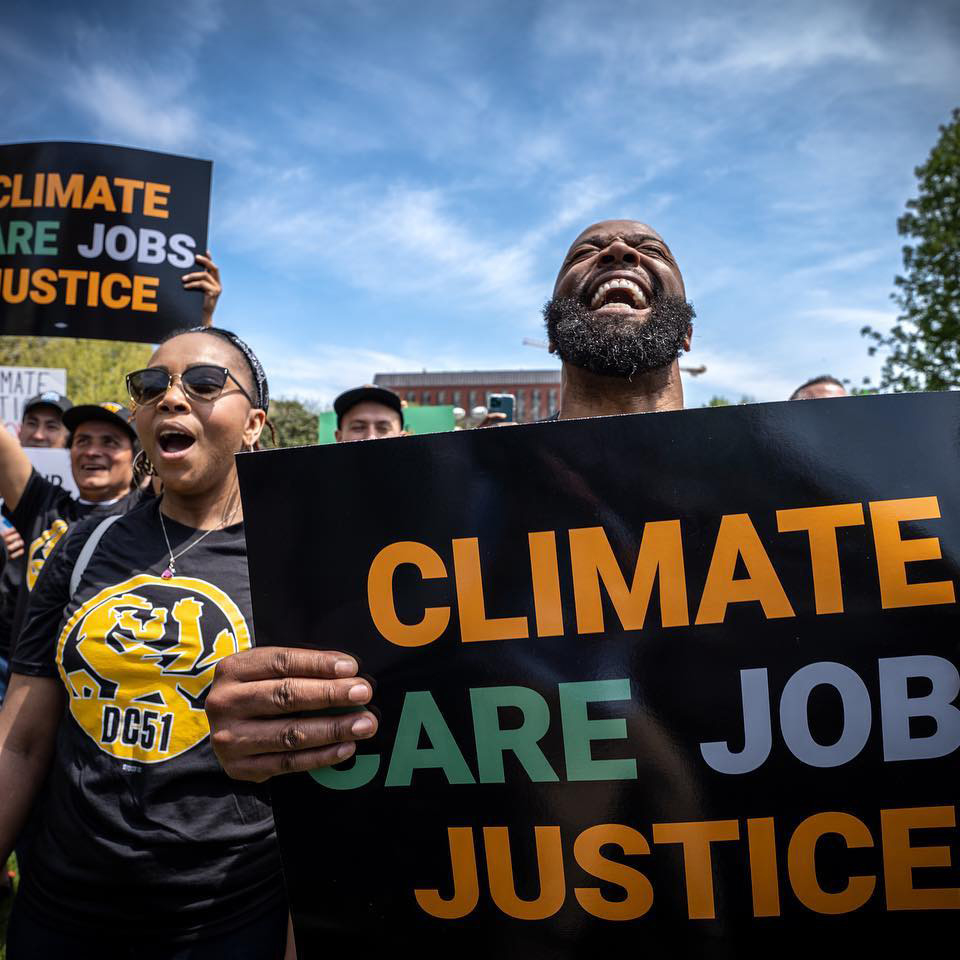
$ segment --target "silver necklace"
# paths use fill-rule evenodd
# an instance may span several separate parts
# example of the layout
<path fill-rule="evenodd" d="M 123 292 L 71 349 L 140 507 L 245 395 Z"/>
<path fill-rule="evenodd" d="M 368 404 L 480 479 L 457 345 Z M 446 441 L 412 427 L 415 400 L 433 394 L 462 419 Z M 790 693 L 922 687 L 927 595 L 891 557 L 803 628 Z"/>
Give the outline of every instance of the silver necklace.
<path fill-rule="evenodd" d="M 176 575 L 175 562 L 211 533 L 228 525 L 239 509 L 239 503 L 228 517 L 224 518 L 218 526 L 205 531 L 197 538 L 177 554 L 173 553 L 165 526 L 162 509 L 158 508 L 161 527 L 170 558 L 167 566 L 160 575 L 164 579 L 171 579 Z"/>

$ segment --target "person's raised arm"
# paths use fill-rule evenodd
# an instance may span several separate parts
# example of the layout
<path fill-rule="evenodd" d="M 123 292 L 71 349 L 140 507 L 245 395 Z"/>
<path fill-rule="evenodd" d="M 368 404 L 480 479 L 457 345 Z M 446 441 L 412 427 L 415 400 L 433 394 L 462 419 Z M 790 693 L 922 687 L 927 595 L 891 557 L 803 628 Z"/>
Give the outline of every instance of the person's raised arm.
<path fill-rule="evenodd" d="M 351 656 L 337 652 L 262 646 L 226 657 L 218 663 L 206 704 L 213 748 L 227 774 L 237 779 L 261 782 L 276 774 L 315 769 L 341 762 L 355 753 L 354 741 L 371 737 L 377 730 L 377 717 L 368 710 L 356 710 L 371 700 L 372 692 L 369 682 L 357 677 L 358 664 Z M 294 716 L 302 713 L 332 708 L 354 708 L 353 712 L 327 716 Z"/>
<path fill-rule="evenodd" d="M 219 298 L 222 292 L 222 284 L 220 278 L 219 269 L 212 259 L 209 251 L 204 255 L 198 254 L 194 259 L 204 269 L 186 274 L 182 278 L 183 289 L 193 289 L 202 291 L 203 297 L 202 317 L 201 324 L 205 326 L 211 326 L 213 322 L 213 315 Z"/>
<path fill-rule="evenodd" d="M 18 440 L 0 423 L 0 495 L 11 512 L 15 509 L 25 489 L 33 468 Z"/>
<path fill-rule="evenodd" d="M 13 848 L 35 797 L 46 775 L 54 748 L 58 724 L 63 711 L 64 692 L 59 680 L 50 677 L 26 676 L 13 673 L 0 714 L 0 864 L 5 863 Z"/>

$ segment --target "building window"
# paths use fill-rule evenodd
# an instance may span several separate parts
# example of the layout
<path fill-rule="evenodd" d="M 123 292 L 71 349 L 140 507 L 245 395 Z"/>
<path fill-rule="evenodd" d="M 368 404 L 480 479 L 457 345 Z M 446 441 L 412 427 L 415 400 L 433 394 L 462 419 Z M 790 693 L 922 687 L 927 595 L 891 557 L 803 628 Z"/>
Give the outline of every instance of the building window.
<path fill-rule="evenodd" d="M 471 409 L 478 405 L 477 392 L 476 390 L 470 390 L 469 393 L 469 405 Z"/>
<path fill-rule="evenodd" d="M 462 395 L 460 390 L 456 390 L 458 391 L 453 391 L 453 399 L 452 401 L 454 406 L 461 406 Z"/>
<path fill-rule="evenodd" d="M 408 390 L 406 395 L 406 399 L 408 403 L 414 403 L 416 400 L 416 395 L 415 391 Z"/>
<path fill-rule="evenodd" d="M 516 392 L 515 415 L 516 422 L 523 422 L 525 414 L 525 406 L 524 391 L 518 389 Z"/>
<path fill-rule="evenodd" d="M 437 394 L 437 403 L 440 405 L 444 405 L 446 402 L 446 391 L 440 390 Z"/>
<path fill-rule="evenodd" d="M 549 391 L 549 416 L 553 416 L 558 410 L 558 390 L 552 387 Z"/>
<path fill-rule="evenodd" d="M 422 401 L 424 405 L 431 405 L 431 391 L 424 391 L 422 395 Z"/>

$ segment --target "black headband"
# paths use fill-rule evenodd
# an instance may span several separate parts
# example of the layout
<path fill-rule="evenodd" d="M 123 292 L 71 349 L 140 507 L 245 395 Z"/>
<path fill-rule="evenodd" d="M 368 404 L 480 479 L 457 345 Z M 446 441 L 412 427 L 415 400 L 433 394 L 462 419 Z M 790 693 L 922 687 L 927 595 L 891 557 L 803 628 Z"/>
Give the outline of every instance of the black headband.
<path fill-rule="evenodd" d="M 256 386 L 256 407 L 267 412 L 269 401 L 269 391 L 265 372 L 259 360 L 248 344 L 233 332 L 222 328 L 211 326 L 198 326 L 184 331 L 188 333 L 206 333 L 216 335 L 229 342 L 243 354 L 247 362 Z"/>

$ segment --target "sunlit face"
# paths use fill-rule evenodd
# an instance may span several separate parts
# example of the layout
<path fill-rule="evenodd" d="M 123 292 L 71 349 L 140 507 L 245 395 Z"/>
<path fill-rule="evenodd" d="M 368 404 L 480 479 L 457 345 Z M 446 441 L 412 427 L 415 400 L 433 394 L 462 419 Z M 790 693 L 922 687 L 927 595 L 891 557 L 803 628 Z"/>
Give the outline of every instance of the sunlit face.
<path fill-rule="evenodd" d="M 33 407 L 24 415 L 19 434 L 21 446 L 26 447 L 56 447 L 61 448 L 66 446 L 69 432 L 62 422 L 62 415 L 58 408 L 45 404 L 40 404 Z"/>
<path fill-rule="evenodd" d="M 72 472 L 81 498 L 92 501 L 100 501 L 116 499 L 126 495 L 130 491 L 133 469 L 133 441 L 128 432 L 114 424 L 97 420 L 89 420 L 78 425 L 74 431 L 70 449 Z"/>
<path fill-rule="evenodd" d="M 335 433 L 336 442 L 344 442 L 402 436 L 403 428 L 399 414 L 389 406 L 371 401 L 366 401 L 353 406 L 341 419 L 341 426 Z"/>
<path fill-rule="evenodd" d="M 683 281 L 678 267 L 668 246 L 656 231 L 641 222 L 625 220 L 612 220 L 598 223 L 586 228 L 570 247 L 556 281 L 553 298 L 574 298 L 592 312 L 616 322 L 628 320 L 641 325 L 649 315 L 651 301 L 658 296 L 685 296 Z"/>
<path fill-rule="evenodd" d="M 175 380 L 156 401 L 136 409 L 134 420 L 142 445 L 166 489 L 185 497 L 203 495 L 233 480 L 234 454 L 243 449 L 252 447 L 259 437 L 265 421 L 265 413 L 255 408 L 233 380 L 227 380 L 220 396 L 212 400 L 195 400 L 184 391 L 177 377 L 191 366 L 209 364 L 227 368 L 250 394 L 254 394 L 252 377 L 242 356 L 232 345 L 215 335 L 192 333 L 176 337 L 161 345 L 150 360 L 149 366 L 165 368 Z"/>
<path fill-rule="evenodd" d="M 805 387 L 796 394 L 794 399 L 811 399 L 841 397 L 849 396 L 846 390 L 842 385 L 827 381 L 815 383 Z"/>
<path fill-rule="evenodd" d="M 674 365 L 682 352 L 691 348 L 693 307 L 686 299 L 683 281 L 675 259 L 662 237 L 648 225 L 630 220 L 608 220 L 591 225 L 577 237 L 564 258 L 551 299 L 543 306 L 550 347 L 566 364 L 599 375 L 627 379 Z"/>

